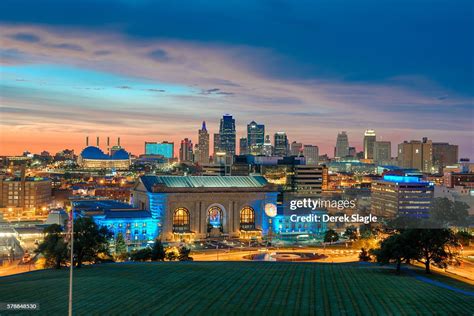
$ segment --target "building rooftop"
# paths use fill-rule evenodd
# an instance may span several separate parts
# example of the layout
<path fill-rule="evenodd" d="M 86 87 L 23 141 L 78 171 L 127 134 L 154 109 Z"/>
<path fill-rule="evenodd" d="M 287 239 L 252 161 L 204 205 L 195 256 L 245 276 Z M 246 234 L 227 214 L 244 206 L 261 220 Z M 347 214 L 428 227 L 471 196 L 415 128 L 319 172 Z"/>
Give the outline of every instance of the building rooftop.
<path fill-rule="evenodd" d="M 172 188 L 260 188 L 265 187 L 268 183 L 263 176 L 153 176 L 142 176 L 140 179 L 148 191 L 152 191 L 154 185 L 161 185 Z"/>
<path fill-rule="evenodd" d="M 125 160 L 129 159 L 130 156 L 128 152 L 127 152 L 123 149 L 119 149 L 119 150 L 115 152 L 113 156 L 110 156 L 104 153 L 100 148 L 93 146 L 89 146 L 85 148 L 81 152 L 80 156 L 84 159 L 105 160 Z"/>
<path fill-rule="evenodd" d="M 108 200 L 92 199 L 90 200 L 79 200 L 73 201 L 75 210 L 86 211 L 105 210 L 109 210 L 130 209 L 134 207 L 129 204 L 113 200 Z"/>
<path fill-rule="evenodd" d="M 429 184 L 429 182 L 425 181 L 420 177 L 416 176 L 412 176 L 392 175 L 384 175 L 383 177 L 383 181 L 385 181 L 397 183 L 414 183 L 425 184 Z"/>
<path fill-rule="evenodd" d="M 130 218 L 151 218 L 151 213 L 147 211 L 141 210 L 105 210 L 104 213 L 106 219 L 111 219 Z"/>

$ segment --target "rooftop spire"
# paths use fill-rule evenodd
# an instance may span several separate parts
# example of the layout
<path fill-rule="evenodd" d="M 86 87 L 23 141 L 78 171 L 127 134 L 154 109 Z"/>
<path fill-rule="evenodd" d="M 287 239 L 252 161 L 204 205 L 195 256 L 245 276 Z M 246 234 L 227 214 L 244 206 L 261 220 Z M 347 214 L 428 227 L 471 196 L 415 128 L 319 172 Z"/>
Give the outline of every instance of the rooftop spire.
<path fill-rule="evenodd" d="M 202 123 L 202 130 L 203 130 L 207 131 L 206 127 L 206 123 L 204 120 Z"/>

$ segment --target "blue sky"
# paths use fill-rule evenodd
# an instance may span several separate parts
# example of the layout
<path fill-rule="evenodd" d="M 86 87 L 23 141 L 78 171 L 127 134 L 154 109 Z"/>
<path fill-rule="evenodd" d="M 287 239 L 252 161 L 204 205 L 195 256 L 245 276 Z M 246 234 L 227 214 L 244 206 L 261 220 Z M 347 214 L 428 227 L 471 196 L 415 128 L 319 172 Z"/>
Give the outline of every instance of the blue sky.
<path fill-rule="evenodd" d="M 145 140 L 178 140 L 185 137 L 195 138 L 201 121 L 206 120 L 211 129 L 217 129 L 218 118 L 229 111 L 237 118 L 239 137 L 244 135 L 244 125 L 254 119 L 265 124 L 269 133 L 286 130 L 290 139 L 321 146 L 321 152 L 331 153 L 338 130 L 348 130 L 351 144 L 360 147 L 365 128 L 375 128 L 379 136 L 394 143 L 426 136 L 434 140 L 461 144 L 460 155 L 474 157 L 472 142 L 473 118 L 473 5 L 471 1 L 231 1 L 41 1 L 6 1 L 0 2 L 1 49 L 2 130 L 24 136 L 21 143 L 5 144 L 12 150 L 46 147 L 57 149 L 60 143 L 31 144 L 35 130 L 42 130 L 42 139 L 60 131 L 71 138 L 71 144 L 79 148 L 85 134 L 121 134 L 133 151 L 139 153 Z"/>

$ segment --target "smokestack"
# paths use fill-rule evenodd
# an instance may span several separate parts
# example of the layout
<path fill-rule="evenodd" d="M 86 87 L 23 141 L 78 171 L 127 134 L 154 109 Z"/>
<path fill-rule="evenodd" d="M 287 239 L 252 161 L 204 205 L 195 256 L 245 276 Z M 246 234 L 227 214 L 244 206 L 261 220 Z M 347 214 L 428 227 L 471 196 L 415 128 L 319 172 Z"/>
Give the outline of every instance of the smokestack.
<path fill-rule="evenodd" d="M 117 144 L 120 148 L 120 137 L 118 137 Z"/>
<path fill-rule="evenodd" d="M 110 137 L 107 137 L 107 147 L 111 146 L 110 145 Z"/>
<path fill-rule="evenodd" d="M 89 138 L 90 137 L 86 136 L 86 147 L 90 146 L 89 145 Z"/>
<path fill-rule="evenodd" d="M 97 147 L 99 147 L 99 136 L 97 136 Z"/>

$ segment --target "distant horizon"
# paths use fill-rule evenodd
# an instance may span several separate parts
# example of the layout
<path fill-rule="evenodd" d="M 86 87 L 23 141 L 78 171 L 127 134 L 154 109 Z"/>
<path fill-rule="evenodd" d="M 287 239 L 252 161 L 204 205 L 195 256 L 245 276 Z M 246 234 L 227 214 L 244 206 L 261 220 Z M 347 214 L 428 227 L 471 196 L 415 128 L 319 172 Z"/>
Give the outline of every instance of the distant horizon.
<path fill-rule="evenodd" d="M 36 152 L 41 150 L 58 151 L 68 147 L 80 151 L 83 147 L 85 136 L 121 137 L 123 146 L 133 153 L 143 152 L 144 141 L 179 141 L 186 137 L 196 141 L 201 122 L 206 120 L 210 134 L 217 132 L 220 118 L 226 112 L 236 117 L 237 138 L 244 136 L 246 124 L 253 120 L 266 126 L 266 135 L 283 129 L 291 140 L 319 146 L 320 152 L 332 156 L 338 131 L 347 130 L 350 144 L 360 150 L 365 129 L 374 129 L 380 138 L 392 141 L 392 156 L 398 143 L 427 137 L 435 141 L 459 145 L 459 157 L 474 158 L 474 126 L 473 81 L 474 30 L 471 17 L 472 3 L 466 0 L 430 3 L 418 0 L 402 5 L 369 1 L 345 2 L 342 10 L 339 1 L 302 3 L 282 0 L 258 2 L 251 1 L 191 3 L 103 0 L 66 3 L 56 0 L 46 1 L 0 1 L 0 155 L 19 154 L 26 150 Z"/>
<path fill-rule="evenodd" d="M 191 139 L 193 145 L 197 144 L 198 138 L 198 128 L 193 136 L 184 136 L 175 140 L 171 138 L 155 139 L 145 139 L 141 141 L 141 145 L 137 145 L 135 141 L 131 146 L 127 141 L 128 137 L 120 135 L 102 135 L 92 134 L 84 135 L 81 141 L 76 142 L 74 146 L 66 146 L 56 145 L 58 149 L 39 148 L 43 145 L 37 145 L 35 151 L 28 148 L 16 152 L 6 153 L 0 152 L 0 156 L 16 156 L 21 155 L 26 151 L 35 154 L 39 154 L 43 151 L 46 151 L 53 155 L 65 149 L 72 149 L 78 155 L 86 147 L 86 137 L 89 136 L 89 146 L 97 147 L 97 135 L 99 138 L 99 148 L 106 153 L 107 145 L 107 137 L 110 137 L 110 148 L 118 143 L 118 139 L 120 136 L 120 143 L 121 147 L 131 154 L 138 156 L 145 153 L 145 142 L 174 142 L 174 158 L 179 157 L 180 142 L 186 138 Z M 461 155 L 461 146 L 453 142 L 433 139 L 428 136 L 424 136 L 417 138 L 413 138 L 405 139 L 399 142 L 395 142 L 387 137 L 381 137 L 375 129 L 377 141 L 390 141 L 392 149 L 392 158 L 396 158 L 398 145 L 406 141 L 421 141 L 423 137 L 426 137 L 434 143 L 448 143 L 452 145 L 458 145 L 459 155 L 458 159 L 465 158 L 472 160 L 471 157 Z M 292 139 L 288 132 L 280 130 L 276 130 L 271 133 L 267 133 L 267 126 L 263 123 L 265 126 L 265 135 L 269 135 L 273 146 L 274 142 L 274 134 L 281 131 L 287 134 L 289 146 L 294 141 L 307 145 L 311 145 L 318 146 L 320 156 L 327 154 L 329 158 L 334 158 L 334 148 L 336 144 L 337 133 L 334 138 L 334 143 L 328 152 L 324 151 L 321 146 L 317 143 L 304 142 L 298 139 Z M 347 132 L 350 147 L 356 147 L 356 153 L 363 151 L 363 139 L 365 130 L 360 133 L 361 137 L 360 141 L 356 142 L 352 141 L 351 134 L 346 130 L 341 130 L 339 133 L 343 131 Z M 218 124 L 215 132 L 210 130 L 208 121 L 205 121 L 209 135 L 209 150 L 211 157 L 213 154 L 213 143 L 214 133 L 219 133 Z M 246 136 L 246 124 L 245 126 L 245 134 L 239 134 L 237 127 L 236 130 L 236 152 L 239 153 L 239 139 Z M 261 124 L 261 122 L 255 122 Z"/>

